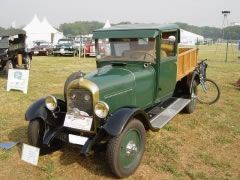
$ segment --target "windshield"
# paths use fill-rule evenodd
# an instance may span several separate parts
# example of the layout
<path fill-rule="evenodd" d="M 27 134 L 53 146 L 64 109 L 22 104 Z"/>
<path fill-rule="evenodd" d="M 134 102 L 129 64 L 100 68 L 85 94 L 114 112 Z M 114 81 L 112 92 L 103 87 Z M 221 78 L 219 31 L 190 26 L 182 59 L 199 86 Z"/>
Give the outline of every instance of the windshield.
<path fill-rule="evenodd" d="M 102 61 L 139 61 L 150 62 L 154 62 L 156 56 L 155 53 L 155 39 L 153 38 L 138 38 L 140 39 L 134 38 L 118 39 L 120 38 L 116 39 L 98 39 L 97 48 L 98 49 L 97 56 L 97 60 Z"/>
<path fill-rule="evenodd" d="M 71 40 L 59 40 L 58 43 L 60 45 L 67 45 L 72 44 L 73 41 Z"/>

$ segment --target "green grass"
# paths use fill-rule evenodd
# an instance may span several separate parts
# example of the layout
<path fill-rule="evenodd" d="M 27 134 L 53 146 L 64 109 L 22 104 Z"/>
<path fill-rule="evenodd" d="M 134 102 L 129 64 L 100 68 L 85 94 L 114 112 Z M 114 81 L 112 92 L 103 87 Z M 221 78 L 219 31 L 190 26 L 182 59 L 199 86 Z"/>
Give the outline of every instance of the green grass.
<path fill-rule="evenodd" d="M 240 145 L 240 117 L 239 113 L 240 105 L 240 90 L 232 85 L 240 78 L 240 60 L 230 56 L 229 63 L 224 63 L 224 54 L 219 58 L 215 58 L 213 51 L 217 47 L 211 46 L 200 46 L 199 54 L 201 58 L 209 58 L 209 66 L 207 72 L 208 77 L 216 81 L 220 88 L 222 94 L 220 99 L 216 104 L 209 106 L 198 104 L 195 112 L 191 115 L 185 114 L 179 114 L 166 126 L 160 131 L 156 133 L 152 132 L 147 133 L 146 145 L 144 157 L 139 168 L 131 178 L 152 179 L 152 178 L 171 179 L 240 179 L 240 157 L 239 153 Z M 29 105 L 36 100 L 49 94 L 53 94 L 63 99 L 63 86 L 66 79 L 71 73 L 80 70 L 87 72 L 94 71 L 96 66 L 94 58 L 81 59 L 69 57 L 34 57 L 30 77 L 28 94 L 16 91 L 6 92 L 6 77 L 0 76 L 0 141 L 11 141 L 20 140 L 27 143 L 27 127 L 28 123 L 24 120 L 24 115 Z M 87 158 L 80 157 L 78 150 L 70 147 L 66 147 L 61 150 L 45 156 L 40 157 L 38 167 L 32 166 L 20 160 L 21 147 L 15 147 L 8 151 L 0 150 L 0 166 L 1 168 L 0 179 L 78 179 L 82 177 L 90 179 L 114 178 L 110 172 L 103 152 Z"/>

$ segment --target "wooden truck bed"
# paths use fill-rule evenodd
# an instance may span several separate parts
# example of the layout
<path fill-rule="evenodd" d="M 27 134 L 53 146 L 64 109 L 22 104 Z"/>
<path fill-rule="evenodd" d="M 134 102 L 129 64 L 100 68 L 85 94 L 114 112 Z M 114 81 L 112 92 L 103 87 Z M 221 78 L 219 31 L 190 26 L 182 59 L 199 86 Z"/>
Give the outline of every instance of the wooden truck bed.
<path fill-rule="evenodd" d="M 183 77 L 187 75 L 194 70 L 197 65 L 197 48 L 179 48 L 179 53 L 177 61 L 177 81 L 181 80 Z"/>

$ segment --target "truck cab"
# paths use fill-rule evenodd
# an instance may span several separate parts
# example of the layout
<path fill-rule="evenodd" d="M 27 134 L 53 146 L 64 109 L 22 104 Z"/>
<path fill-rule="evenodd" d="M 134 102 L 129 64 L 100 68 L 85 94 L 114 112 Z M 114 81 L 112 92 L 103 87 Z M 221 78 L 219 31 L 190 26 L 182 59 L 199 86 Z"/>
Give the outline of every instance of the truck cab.
<path fill-rule="evenodd" d="M 156 132 L 172 119 L 177 113 L 184 109 L 187 113 L 192 113 L 196 105 L 196 87 L 195 78 L 192 74 L 197 64 L 197 50 L 177 47 L 180 40 L 180 31 L 178 26 L 173 24 L 164 25 L 148 24 L 133 24 L 131 25 L 121 25 L 104 29 L 100 29 L 93 32 L 93 38 L 95 42 L 97 69 L 93 72 L 86 74 L 80 71 L 69 76 L 65 83 L 64 92 L 65 100 L 60 100 L 51 95 L 37 101 L 31 105 L 27 111 L 25 117 L 29 122 L 29 141 L 32 145 L 40 147 L 42 149 L 50 148 L 59 141 L 76 145 L 80 147 L 82 154 L 88 154 L 100 145 L 106 146 L 106 156 L 110 167 L 113 173 L 119 177 L 126 177 L 132 174 L 136 170 L 140 163 L 144 152 L 146 137 L 146 131 L 150 130 Z"/>

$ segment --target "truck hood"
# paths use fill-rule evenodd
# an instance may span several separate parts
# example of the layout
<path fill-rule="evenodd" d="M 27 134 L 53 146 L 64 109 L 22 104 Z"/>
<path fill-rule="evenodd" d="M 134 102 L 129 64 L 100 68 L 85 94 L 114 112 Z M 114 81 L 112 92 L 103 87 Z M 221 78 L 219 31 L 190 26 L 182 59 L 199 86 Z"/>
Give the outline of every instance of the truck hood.
<path fill-rule="evenodd" d="M 108 65 L 104 65 L 99 68 L 94 72 L 88 74 L 82 77 L 82 81 L 87 80 L 89 87 L 85 86 L 83 81 L 82 87 L 92 89 L 91 91 L 94 95 L 95 99 L 94 100 L 95 103 L 100 100 L 108 104 L 110 114 L 123 107 L 135 107 L 144 108 L 148 107 L 152 104 L 154 100 L 155 86 L 155 79 L 156 75 L 155 71 L 154 66 L 144 67 L 142 63 L 126 63 L 126 65 L 117 64 Z M 76 81 L 77 85 L 81 87 L 81 81 Z"/>
<path fill-rule="evenodd" d="M 108 65 L 101 68 L 100 68 L 96 71 L 85 76 L 84 78 L 85 78 L 93 82 L 98 86 L 99 90 L 99 100 L 105 102 L 109 105 L 110 109 L 109 108 L 110 113 L 114 112 L 116 110 L 120 107 L 129 106 L 134 106 L 136 103 L 135 88 L 136 84 L 135 79 L 135 75 L 133 71 L 124 66 L 114 66 Z"/>
<path fill-rule="evenodd" d="M 115 67 L 110 65 L 106 65 L 108 66 L 105 66 L 96 70 L 96 71 L 89 74 L 84 77 L 85 78 L 92 81 L 99 87 L 100 93 L 104 93 L 105 95 L 112 92 L 116 93 L 123 90 L 133 90 L 135 86 L 135 77 L 134 73 L 130 70 L 124 67 L 120 66 Z"/>

